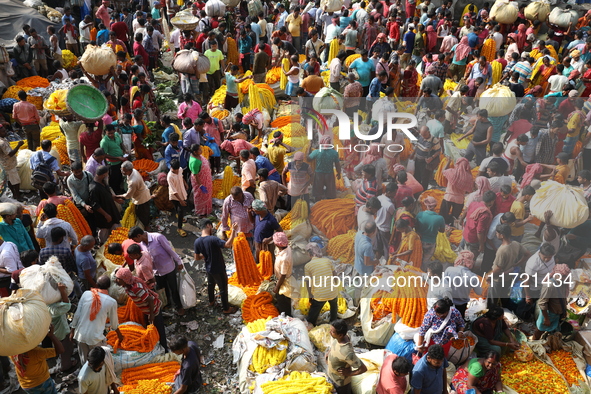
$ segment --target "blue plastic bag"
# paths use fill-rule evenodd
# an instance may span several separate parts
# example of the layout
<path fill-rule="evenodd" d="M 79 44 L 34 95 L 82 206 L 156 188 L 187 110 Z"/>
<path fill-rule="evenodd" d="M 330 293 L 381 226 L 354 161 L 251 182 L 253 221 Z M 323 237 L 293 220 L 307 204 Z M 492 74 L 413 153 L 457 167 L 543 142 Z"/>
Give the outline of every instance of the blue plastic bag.
<path fill-rule="evenodd" d="M 413 340 L 403 340 L 397 332 L 391 338 L 387 345 L 386 344 L 386 349 L 397 355 L 406 358 L 410 363 L 414 363 L 412 357 L 415 352 L 415 344 Z"/>
<path fill-rule="evenodd" d="M 205 145 L 209 147 L 212 151 L 213 152 L 212 157 L 219 157 L 221 156 L 221 152 L 219 146 L 216 144 L 215 139 L 207 134 L 205 134 L 205 136 L 206 140 Z"/>
<path fill-rule="evenodd" d="M 587 376 L 591 377 L 591 365 L 588 364 L 586 368 L 585 372 Z"/>

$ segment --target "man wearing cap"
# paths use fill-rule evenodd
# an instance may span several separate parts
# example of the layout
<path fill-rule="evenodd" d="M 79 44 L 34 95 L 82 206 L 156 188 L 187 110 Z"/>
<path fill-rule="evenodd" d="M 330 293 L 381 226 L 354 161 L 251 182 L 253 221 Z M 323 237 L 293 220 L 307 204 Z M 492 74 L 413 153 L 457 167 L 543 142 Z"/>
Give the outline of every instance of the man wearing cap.
<path fill-rule="evenodd" d="M 429 195 L 424 201 L 427 210 L 419 212 L 417 215 L 417 222 L 416 229 L 421 238 L 423 250 L 423 264 L 422 268 L 426 271 L 427 267 L 426 266 L 430 262 L 435 250 L 437 236 L 439 232 L 443 233 L 445 230 L 445 221 L 443 217 L 435 212 L 437 202 L 435 198 Z"/>
<path fill-rule="evenodd" d="M 431 64 L 426 70 L 427 76 L 422 80 L 420 88 L 421 90 L 425 90 L 425 88 L 430 88 L 433 93 L 439 96 L 441 93 L 443 88 L 443 84 L 440 78 L 435 75 L 435 68 Z"/>
<path fill-rule="evenodd" d="M 258 264 L 260 251 L 266 247 L 274 255 L 274 246 L 271 244 L 273 240 L 273 234 L 276 232 L 283 232 L 283 230 L 276 219 L 269 211 L 263 201 L 257 199 L 252 202 L 252 209 L 255 213 L 254 234 L 255 256 L 255 260 Z"/>
<path fill-rule="evenodd" d="M 105 27 L 106 26 L 110 26 L 110 18 L 109 9 L 110 1 L 108 0 L 103 0 L 101 6 L 97 9 L 96 14 L 96 18 L 101 20 Z"/>

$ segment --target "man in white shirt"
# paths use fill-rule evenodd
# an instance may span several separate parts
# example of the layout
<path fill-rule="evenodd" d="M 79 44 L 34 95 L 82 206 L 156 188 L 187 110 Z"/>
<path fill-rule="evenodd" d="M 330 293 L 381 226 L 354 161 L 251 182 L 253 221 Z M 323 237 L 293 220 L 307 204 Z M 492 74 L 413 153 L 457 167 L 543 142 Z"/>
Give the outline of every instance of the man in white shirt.
<path fill-rule="evenodd" d="M 368 4 L 364 1 L 360 2 L 360 6 L 359 10 L 355 13 L 355 18 L 361 30 L 364 28 L 366 22 L 367 22 L 369 15 L 367 11 L 366 10 L 366 4 Z"/>
<path fill-rule="evenodd" d="M 393 202 L 397 191 L 397 187 L 396 182 L 391 182 L 386 185 L 385 195 L 384 193 L 377 197 L 381 204 L 381 207 L 378 211 L 375 220 L 378 231 L 378 236 L 382 246 L 383 246 L 383 256 L 389 256 L 389 244 L 390 240 L 392 219 L 396 210 L 396 208 Z"/>
<path fill-rule="evenodd" d="M 90 43 L 90 30 L 93 25 L 92 17 L 90 15 L 86 15 L 84 19 L 84 20 L 79 23 L 79 30 L 80 34 L 79 41 L 82 47 L 83 52 L 84 48 Z"/>
<path fill-rule="evenodd" d="M 53 228 L 60 227 L 65 230 L 66 234 L 62 242 L 59 246 L 69 249 L 73 245 L 78 245 L 78 240 L 77 235 L 70 223 L 56 217 L 58 213 L 56 204 L 48 203 L 43 208 L 43 212 L 40 216 L 36 231 L 36 236 L 39 238 L 45 239 L 47 245 L 52 245 L 51 235 L 51 231 Z"/>
<path fill-rule="evenodd" d="M 555 247 L 548 243 L 543 243 L 538 251 L 531 256 L 528 260 L 525 267 L 525 272 L 528 278 L 523 284 L 523 287 L 525 291 L 526 301 L 529 304 L 535 302 L 535 300 L 539 298 L 543 281 L 547 281 L 546 276 L 552 272 L 556 264 L 554 257 L 556 253 Z"/>
<path fill-rule="evenodd" d="M 94 347 L 106 345 L 104 333 L 107 319 L 109 319 L 111 329 L 115 330 L 120 341 L 123 342 L 123 336 L 118 327 L 117 302 L 107 294 L 110 286 L 111 282 L 108 276 L 103 275 L 97 279 L 98 292 L 86 291 L 81 296 L 71 324 L 70 340 L 75 339 L 78 343 L 78 349 L 81 363 L 86 363 L 88 354 Z"/>
<path fill-rule="evenodd" d="M 323 36 L 324 37 L 328 36 L 327 35 L 327 31 L 328 27 L 332 24 L 332 19 L 335 15 L 334 16 L 334 12 L 327 12 L 318 10 L 317 12 L 316 23 L 317 29 L 322 28 Z"/>
<path fill-rule="evenodd" d="M 341 32 L 341 30 L 339 26 L 339 19 L 341 19 L 337 16 L 333 16 L 332 20 L 332 24 L 329 25 L 326 30 L 325 44 L 330 47 L 330 42 L 334 39 L 338 37 Z M 328 50 L 324 52 L 328 53 Z"/>
<path fill-rule="evenodd" d="M 474 26 L 471 25 L 470 18 L 467 16 L 465 16 L 464 19 L 464 26 L 461 28 L 460 32 L 459 37 L 460 41 L 464 36 L 466 36 L 470 33 L 474 32 Z"/>
<path fill-rule="evenodd" d="M 501 49 L 504 42 L 504 38 L 502 34 L 500 32 L 500 25 L 496 25 L 493 30 L 494 32 L 492 36 L 492 37 L 495 41 L 496 46 L 496 50 L 497 52 Z"/>
<path fill-rule="evenodd" d="M 14 243 L 6 241 L 0 240 L 0 287 L 5 288 L 7 292 L 11 282 L 11 277 L 13 272 L 19 270 L 23 268 L 17 247 Z"/>
<path fill-rule="evenodd" d="M 572 59 L 571 61 L 571 65 L 574 69 L 575 70 L 579 71 L 579 73 L 583 74 L 583 70 L 584 64 L 583 60 L 581 58 L 581 52 L 578 50 L 573 50 L 570 55 Z"/>
<path fill-rule="evenodd" d="M 180 49 L 180 44 L 181 30 L 178 28 L 174 28 L 176 29 L 172 31 L 170 37 L 172 43 L 173 43 L 175 50 L 175 52 L 178 52 L 181 48 Z"/>
<path fill-rule="evenodd" d="M 141 175 L 138 171 L 134 169 L 132 162 L 126 160 L 121 166 L 121 171 L 124 176 L 127 176 L 128 192 L 120 196 L 115 196 L 116 198 L 131 199 L 133 204 L 135 204 L 137 218 L 141 221 L 146 231 L 148 231 L 150 218 L 150 207 L 151 195 L 149 189 L 147 188 Z"/>
<path fill-rule="evenodd" d="M 114 365 L 110 347 L 94 347 L 89 353 L 87 362 L 82 367 L 78 375 L 79 392 L 87 394 L 100 394 L 109 393 L 111 388 L 115 392 L 117 392 L 117 384 L 118 380 L 115 374 Z"/>
<path fill-rule="evenodd" d="M 548 93 L 558 92 L 562 92 L 563 88 L 568 82 L 568 77 L 562 75 L 564 68 L 564 64 L 559 64 L 556 66 L 557 70 L 557 74 L 553 75 L 548 78 L 548 89 L 549 89 Z"/>
<path fill-rule="evenodd" d="M 342 67 L 342 62 L 347 58 L 346 51 L 340 50 L 337 55 L 331 62 L 329 66 L 330 72 L 330 76 L 329 81 L 332 88 L 340 92 L 340 83 Z"/>

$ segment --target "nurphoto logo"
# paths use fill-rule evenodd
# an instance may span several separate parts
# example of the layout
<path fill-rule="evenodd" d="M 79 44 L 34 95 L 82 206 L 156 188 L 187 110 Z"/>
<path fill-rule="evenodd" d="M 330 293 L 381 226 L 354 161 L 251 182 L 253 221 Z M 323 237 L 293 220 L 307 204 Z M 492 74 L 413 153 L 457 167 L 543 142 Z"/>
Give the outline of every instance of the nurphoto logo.
<path fill-rule="evenodd" d="M 372 128 L 369 133 L 365 133 L 360 130 L 360 117 L 357 112 L 353 114 L 353 121 L 351 121 L 349 116 L 343 111 L 336 109 L 321 109 L 320 113 L 325 116 L 335 116 L 339 130 L 338 138 L 342 141 L 351 140 L 351 126 L 352 124 L 354 136 L 361 141 L 367 141 L 369 144 L 359 144 L 344 146 L 338 146 L 334 144 L 319 144 L 319 149 L 324 150 L 333 149 L 360 152 L 366 152 L 370 149 L 369 142 L 382 139 L 385 131 L 388 141 L 394 141 L 393 131 L 396 130 L 400 131 L 413 142 L 417 140 L 410 130 L 418 125 L 418 120 L 414 114 L 403 113 L 399 112 L 387 112 L 380 116 L 377 122 L 377 127 Z M 384 150 L 394 153 L 402 152 L 405 146 L 398 144 L 386 144 Z M 312 120 L 308 119 L 306 124 L 307 136 L 309 140 L 313 139 L 314 124 Z M 401 120 L 407 121 L 400 124 Z"/>

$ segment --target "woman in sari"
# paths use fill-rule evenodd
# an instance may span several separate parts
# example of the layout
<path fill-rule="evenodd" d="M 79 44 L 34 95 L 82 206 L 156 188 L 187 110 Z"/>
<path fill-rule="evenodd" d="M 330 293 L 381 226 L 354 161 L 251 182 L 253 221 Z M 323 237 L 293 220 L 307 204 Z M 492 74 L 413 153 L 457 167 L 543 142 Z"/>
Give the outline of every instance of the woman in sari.
<path fill-rule="evenodd" d="M 421 268 L 423 252 L 422 249 L 422 245 L 420 237 L 412 228 L 407 220 L 403 219 L 396 220 L 396 228 L 401 234 L 400 244 L 396 254 L 391 255 L 390 258 L 394 261 L 397 259 L 403 260 L 411 264 L 417 268 Z"/>
<path fill-rule="evenodd" d="M 154 160 L 150 149 L 146 148 L 143 144 L 144 139 L 149 135 L 151 135 L 151 130 L 147 126 L 143 119 L 144 111 L 138 108 L 134 110 L 134 117 L 132 122 L 132 126 L 141 126 L 141 132 L 138 128 L 134 128 L 134 133 L 132 137 L 135 153 L 136 160 L 139 159 L 145 159 Z"/>
<path fill-rule="evenodd" d="M 456 160 L 454 168 L 448 168 L 451 162 L 450 158 L 446 167 L 442 174 L 448 181 L 445 194 L 440 209 L 440 214 L 444 217 L 446 224 L 453 225 L 454 220 L 459 217 L 463 209 L 465 193 L 472 192 L 474 185 L 474 181 L 471 173 L 469 161 L 465 158 L 461 157 Z"/>
<path fill-rule="evenodd" d="M 425 35 L 426 36 L 425 45 L 427 53 L 436 53 L 437 51 L 437 45 L 438 39 L 437 32 L 431 24 L 427 26 L 427 27 Z"/>
<path fill-rule="evenodd" d="M 585 89 L 581 95 L 581 97 L 586 98 L 590 96 L 591 94 L 591 60 L 586 62 L 586 70 L 582 77 L 581 78 L 582 83 L 585 85 Z"/>
<path fill-rule="evenodd" d="M 228 33 L 226 38 L 227 46 L 227 63 L 230 64 L 238 65 L 239 63 L 239 56 L 238 52 L 237 43 L 235 39 L 233 38 L 231 33 Z"/>
<path fill-rule="evenodd" d="M 457 394 L 464 394 L 471 390 L 476 390 L 481 393 L 498 392 L 503 392 L 503 386 L 501 376 L 500 354 L 495 351 L 490 351 L 482 358 L 475 358 L 469 360 L 459 367 L 452 379 L 452 384 Z"/>
<path fill-rule="evenodd" d="M 473 322 L 471 330 L 477 337 L 478 341 L 475 348 L 476 353 L 480 357 L 485 357 L 488 352 L 493 351 L 501 355 L 503 348 L 509 348 L 515 350 L 520 347 L 504 319 L 504 311 L 502 307 L 497 306 L 490 309 L 482 316 L 478 318 Z"/>
<path fill-rule="evenodd" d="M 394 94 L 397 98 L 400 95 L 401 79 L 400 67 L 398 62 L 391 62 L 389 65 L 389 77 L 390 85 L 394 90 Z"/>
<path fill-rule="evenodd" d="M 206 216 L 212 213 L 212 178 L 209 161 L 202 155 L 202 149 L 200 144 L 194 144 L 190 147 L 191 153 L 189 161 L 189 168 L 191 172 L 191 179 L 195 210 L 195 215 Z"/>
<path fill-rule="evenodd" d="M 409 225 L 412 229 L 416 223 L 416 213 L 417 207 L 416 200 L 412 197 L 407 197 L 402 200 L 402 207 L 397 209 L 393 218 L 391 235 L 390 242 L 390 254 L 396 253 L 399 249 L 402 238 L 402 232 L 397 228 L 397 224 L 400 219 L 404 219 Z"/>
<path fill-rule="evenodd" d="M 402 88 L 401 96 L 405 98 L 411 98 L 415 101 L 418 96 L 419 92 L 419 86 L 417 86 L 418 78 L 418 73 L 416 69 L 416 62 L 413 60 L 411 60 L 406 68 L 403 73 Z"/>
<path fill-rule="evenodd" d="M 585 123 L 586 116 L 583 110 L 584 102 L 582 98 L 577 98 L 574 103 L 575 111 L 570 113 L 567 119 L 567 124 L 568 132 L 564 142 L 563 151 L 569 154 L 572 154 L 576 144 L 579 139 L 581 131 Z"/>
<path fill-rule="evenodd" d="M 548 84 L 549 77 L 557 73 L 555 61 L 553 63 L 547 55 L 542 58 L 542 62 L 539 67 L 535 68 L 532 74 L 531 83 L 532 86 L 540 85 L 545 93 Z"/>
<path fill-rule="evenodd" d="M 520 52 L 524 50 L 526 42 L 527 37 L 526 32 L 526 28 L 525 24 L 519 24 L 517 29 L 516 38 L 516 42 Z"/>

